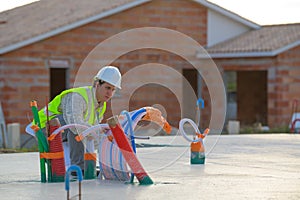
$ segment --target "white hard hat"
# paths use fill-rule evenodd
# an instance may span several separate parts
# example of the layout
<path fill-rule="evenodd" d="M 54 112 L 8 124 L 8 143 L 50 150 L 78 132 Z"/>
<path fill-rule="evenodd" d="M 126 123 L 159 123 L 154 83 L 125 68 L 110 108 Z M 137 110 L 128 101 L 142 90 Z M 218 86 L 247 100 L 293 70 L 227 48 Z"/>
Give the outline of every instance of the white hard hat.
<path fill-rule="evenodd" d="M 117 67 L 111 66 L 106 66 L 99 70 L 99 71 L 95 77 L 94 76 L 94 80 L 101 80 L 106 82 L 120 89 L 121 89 L 121 74 Z"/>

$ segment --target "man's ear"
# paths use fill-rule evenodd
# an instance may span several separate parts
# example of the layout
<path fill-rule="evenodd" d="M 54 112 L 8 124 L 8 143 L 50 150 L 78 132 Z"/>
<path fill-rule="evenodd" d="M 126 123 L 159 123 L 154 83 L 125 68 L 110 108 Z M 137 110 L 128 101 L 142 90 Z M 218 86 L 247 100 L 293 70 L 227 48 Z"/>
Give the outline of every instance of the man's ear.
<path fill-rule="evenodd" d="M 96 81 L 95 84 L 95 85 L 96 90 L 99 86 L 99 81 Z"/>

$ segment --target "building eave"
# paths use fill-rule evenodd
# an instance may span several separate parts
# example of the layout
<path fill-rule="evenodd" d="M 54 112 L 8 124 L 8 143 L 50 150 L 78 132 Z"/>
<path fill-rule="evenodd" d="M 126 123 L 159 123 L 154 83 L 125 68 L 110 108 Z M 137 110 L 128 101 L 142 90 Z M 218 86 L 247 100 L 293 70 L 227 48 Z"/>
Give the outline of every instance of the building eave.
<path fill-rule="evenodd" d="M 208 54 L 199 53 L 197 54 L 197 58 L 231 58 L 250 57 L 271 57 L 276 56 L 288 50 L 298 46 L 300 45 L 300 40 L 297 41 L 272 51 L 257 51 L 245 52 L 241 52 L 215 53 L 206 53 Z"/>

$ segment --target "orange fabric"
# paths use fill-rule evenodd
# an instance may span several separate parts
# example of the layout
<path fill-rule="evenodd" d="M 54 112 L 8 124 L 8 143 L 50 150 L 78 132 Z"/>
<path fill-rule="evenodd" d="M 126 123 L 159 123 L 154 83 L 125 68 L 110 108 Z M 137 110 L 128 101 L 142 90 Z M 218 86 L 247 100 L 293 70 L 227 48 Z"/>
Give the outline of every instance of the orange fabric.
<path fill-rule="evenodd" d="M 108 135 L 107 137 L 110 142 L 112 142 L 114 138 L 113 137 L 112 135 Z"/>
<path fill-rule="evenodd" d="M 92 160 L 96 161 L 96 153 L 85 153 L 84 156 L 84 160 Z"/>
<path fill-rule="evenodd" d="M 146 109 L 147 113 L 146 114 L 143 118 L 143 120 L 151 121 L 155 122 L 161 126 L 162 127 L 163 127 L 164 121 L 164 120 L 161 115 L 161 112 L 157 109 L 149 107 L 149 108 Z"/>
<path fill-rule="evenodd" d="M 210 129 L 208 127 L 206 130 L 205 128 L 204 135 L 207 135 L 209 133 Z"/>
<path fill-rule="evenodd" d="M 191 145 L 191 151 L 194 152 L 203 152 L 204 151 L 203 144 L 202 146 L 201 142 L 192 142 Z"/>
<path fill-rule="evenodd" d="M 206 136 L 204 134 L 196 133 L 196 134 L 198 138 L 202 138 L 202 139 Z"/>
<path fill-rule="evenodd" d="M 207 136 L 210 130 L 208 127 L 207 130 L 206 128 L 203 134 L 199 133 L 196 133 L 197 137 L 200 138 L 204 139 L 206 136 L 206 134 Z"/>
<path fill-rule="evenodd" d="M 30 107 L 34 107 L 33 106 L 37 107 L 37 101 L 31 101 L 30 103 Z"/>
<path fill-rule="evenodd" d="M 163 129 L 165 130 L 167 134 L 170 134 L 172 129 L 172 128 L 167 121 L 166 123 L 165 121 Z"/>
<path fill-rule="evenodd" d="M 171 133 L 171 129 L 172 129 L 168 122 L 166 121 L 162 115 L 162 114 L 158 109 L 151 107 L 147 107 L 146 110 L 147 111 L 145 116 L 142 119 L 142 120 L 154 122 L 156 123 L 164 129 L 168 134 Z"/>
<path fill-rule="evenodd" d="M 39 129 L 41 129 L 37 126 L 39 125 L 33 125 L 32 124 L 31 129 L 35 131 L 33 132 L 38 132 Z"/>
<path fill-rule="evenodd" d="M 77 142 L 79 142 L 84 139 L 82 135 L 77 135 L 75 138 Z"/>
<path fill-rule="evenodd" d="M 191 151 L 194 152 L 204 152 L 205 150 L 203 145 L 200 141 L 198 142 L 192 142 L 191 145 Z M 206 137 L 205 136 L 209 133 L 210 129 L 207 128 L 207 130 L 206 128 L 203 134 L 200 133 L 196 133 L 197 137 L 202 139 Z"/>
<path fill-rule="evenodd" d="M 51 141 L 55 139 L 55 137 L 59 134 L 52 134 L 48 137 L 48 141 Z"/>
<path fill-rule="evenodd" d="M 45 153 L 40 153 L 40 158 L 43 159 L 41 158 L 50 159 L 57 159 L 64 158 L 64 153 L 62 150 L 61 152 L 49 153 L 43 152 Z"/>

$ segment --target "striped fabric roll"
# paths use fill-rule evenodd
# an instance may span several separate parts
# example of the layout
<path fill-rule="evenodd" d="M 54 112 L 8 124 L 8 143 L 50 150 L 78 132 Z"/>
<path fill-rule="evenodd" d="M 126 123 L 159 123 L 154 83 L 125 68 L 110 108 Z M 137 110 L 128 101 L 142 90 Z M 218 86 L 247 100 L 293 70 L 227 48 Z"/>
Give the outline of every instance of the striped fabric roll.
<path fill-rule="evenodd" d="M 109 180 L 128 181 L 130 179 L 128 166 L 127 165 L 120 150 L 117 145 L 113 142 L 110 141 L 107 137 L 103 137 L 99 145 L 99 165 L 101 173 L 105 179 Z"/>
<path fill-rule="evenodd" d="M 99 158 L 99 165 L 100 171 L 104 178 L 105 179 L 109 180 L 128 181 L 130 180 L 130 171 L 124 158 L 119 148 L 115 142 L 108 139 L 108 137 L 103 137 L 99 144 L 99 152 L 98 150 Z M 136 110 L 129 113 L 130 117 L 131 117 L 133 129 L 135 128 L 139 120 L 146 114 L 146 110 L 145 108 L 141 108 L 141 109 Z M 122 119 L 124 120 L 120 120 L 120 123 L 126 135 L 129 135 L 129 124 L 126 118 Z"/>

